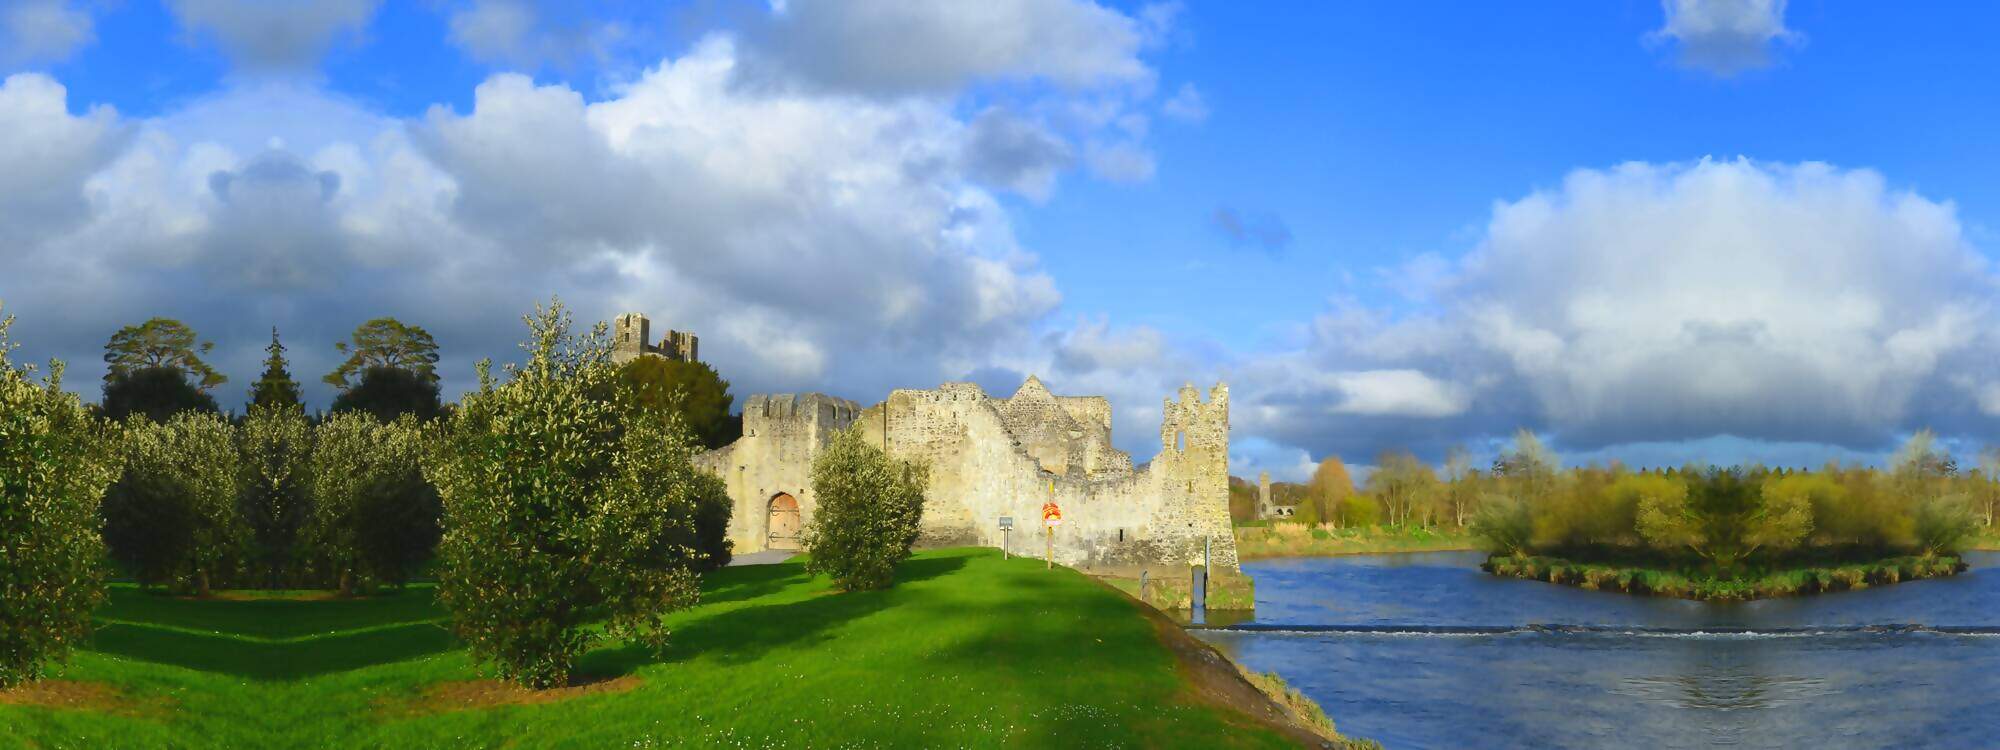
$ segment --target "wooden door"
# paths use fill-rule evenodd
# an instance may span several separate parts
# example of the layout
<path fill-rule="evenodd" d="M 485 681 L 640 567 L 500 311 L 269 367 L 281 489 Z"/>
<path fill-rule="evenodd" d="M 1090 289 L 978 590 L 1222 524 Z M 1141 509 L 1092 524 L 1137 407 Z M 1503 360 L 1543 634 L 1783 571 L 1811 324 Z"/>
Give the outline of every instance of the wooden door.
<path fill-rule="evenodd" d="M 800 548 L 798 537 L 801 522 L 799 507 L 795 498 L 789 494 L 781 493 L 772 498 L 769 505 L 767 548 L 777 550 L 795 550 Z"/>

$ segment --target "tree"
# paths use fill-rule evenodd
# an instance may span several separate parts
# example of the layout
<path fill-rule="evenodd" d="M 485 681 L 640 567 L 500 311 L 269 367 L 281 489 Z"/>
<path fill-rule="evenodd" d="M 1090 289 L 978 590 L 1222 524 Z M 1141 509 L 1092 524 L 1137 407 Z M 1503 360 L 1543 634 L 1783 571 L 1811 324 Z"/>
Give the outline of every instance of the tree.
<path fill-rule="evenodd" d="M 1517 431 L 1512 448 L 1495 459 L 1493 466 L 1494 476 L 1501 479 L 1508 492 L 1530 503 L 1547 496 L 1554 489 L 1560 464 L 1557 456 L 1530 430 L 1522 429 Z"/>
<path fill-rule="evenodd" d="M 299 542 L 304 525 L 311 512 L 309 491 L 311 438 L 306 418 L 301 407 L 270 407 L 252 406 L 240 429 L 241 469 L 240 512 L 250 531 L 250 551 L 253 562 L 261 569 L 262 586 L 279 588 L 288 575 L 296 577 L 300 570 Z"/>
<path fill-rule="evenodd" d="M 280 343 L 277 328 L 273 326 L 271 343 L 267 348 L 266 366 L 260 378 L 251 387 L 251 406 L 284 407 L 300 406 L 302 402 L 300 385 L 290 375 L 284 355 L 285 347 Z"/>
<path fill-rule="evenodd" d="M 566 685 L 575 658 L 599 638 L 633 638 L 658 648 L 666 642 L 662 616 L 697 600 L 699 551 L 681 540 L 696 538 L 700 497 L 720 484 L 692 465 L 695 443 L 686 430 L 670 420 L 648 417 L 619 383 L 605 326 L 599 323 L 586 338 L 571 334 L 571 317 L 558 301 L 523 318 L 530 332 L 526 365 L 507 368 L 507 382 L 496 384 L 487 362 L 479 363 L 479 390 L 468 394 L 445 422 L 423 468 L 444 502 L 444 534 L 439 546 L 439 598 L 451 614 L 452 628 L 479 660 L 493 664 L 502 677 L 536 689 Z"/>
<path fill-rule="evenodd" d="M 324 377 L 324 382 L 343 390 L 352 388 L 354 376 L 376 366 L 413 372 L 419 379 L 434 385 L 439 381 L 434 369 L 438 359 L 436 342 L 424 328 L 405 324 L 392 317 L 372 319 L 358 327 L 351 336 L 351 342 L 336 342 L 336 349 L 348 357 L 336 369 Z"/>
<path fill-rule="evenodd" d="M 105 535 L 114 557 L 144 585 L 168 583 L 206 597 L 212 584 L 221 580 L 237 557 L 247 534 L 238 511 L 238 454 L 233 426 L 216 413 L 186 411 L 159 425 L 139 416 L 127 423 L 122 476 L 107 495 L 104 507 Z"/>
<path fill-rule="evenodd" d="M 1380 498 L 1388 512 L 1388 520 L 1391 525 L 1400 525 L 1409 523 L 1414 513 L 1435 490 L 1436 477 L 1429 467 L 1420 462 L 1414 455 L 1406 451 L 1393 451 L 1382 454 L 1375 469 L 1370 475 L 1367 483 L 1370 494 Z"/>
<path fill-rule="evenodd" d="M 1688 490 L 1685 484 L 1671 478 L 1643 475 L 1626 478 L 1637 498 L 1636 527 L 1639 534 L 1649 545 L 1662 552 L 1673 553 L 1685 548 L 1704 558 L 1712 556 L 1707 546 L 1710 541 L 1705 531 L 1704 519 L 1688 502 Z"/>
<path fill-rule="evenodd" d="M 1347 525 L 1346 519 L 1342 518 L 1340 512 L 1342 502 L 1354 493 L 1354 486 L 1344 462 L 1337 456 L 1328 456 L 1319 463 L 1309 481 L 1306 497 L 1295 512 L 1307 514 L 1307 520 L 1314 524 L 1333 520 L 1339 525 Z M 1304 507 L 1308 503 L 1314 506 L 1309 511 Z"/>
<path fill-rule="evenodd" d="M 1839 488 L 1825 477 L 1799 474 L 1768 479 L 1762 486 L 1758 506 L 1741 521 L 1738 542 L 1741 548 L 1740 556 L 1746 557 L 1760 550 L 1779 552 L 1797 547 L 1812 532 L 1814 500 L 1829 497 Z"/>
<path fill-rule="evenodd" d="M 706 363 L 675 360 L 657 356 L 640 356 L 629 361 L 620 368 L 620 377 L 635 393 L 642 408 L 658 413 L 677 415 L 705 448 L 717 448 L 734 441 L 741 433 L 740 419 L 731 416 L 730 411 L 733 401 L 728 382 Z"/>
<path fill-rule="evenodd" d="M 97 520 L 101 497 L 118 472 L 117 435 L 110 425 L 91 416 L 77 398 L 61 389 L 62 362 L 51 362 L 49 377 L 39 386 L 32 381 L 33 367 L 16 367 L 8 358 L 14 346 L 7 336 L 13 317 L 0 318 L 0 691 L 38 678 L 45 664 L 65 662 L 71 649 L 88 634 L 91 611 L 104 600 L 104 547 Z"/>
<path fill-rule="evenodd" d="M 122 423 L 134 415 L 142 415 L 154 423 L 163 423 L 179 412 L 192 410 L 219 414 L 219 407 L 213 396 L 190 383 L 182 370 L 168 366 L 153 366 L 129 370 L 108 380 L 103 387 L 102 409 L 108 418 Z"/>
<path fill-rule="evenodd" d="M 1470 454 L 1461 446 L 1455 446 L 1447 450 L 1442 479 L 1445 483 L 1443 493 L 1448 512 L 1455 525 L 1463 527 L 1469 522 L 1480 493 L 1478 478 L 1471 467 Z"/>
<path fill-rule="evenodd" d="M 908 557 L 919 532 L 925 491 L 929 481 L 927 465 L 893 458 L 863 438 L 858 429 L 839 432 L 813 460 L 811 484 L 817 505 L 813 519 L 803 531 L 801 539 L 810 556 L 805 566 L 808 572 L 829 574 L 837 588 L 848 591 L 886 588 L 893 583 L 895 568 Z"/>
<path fill-rule="evenodd" d="M 442 411 L 438 382 L 413 371 L 389 366 L 370 366 L 364 370 L 357 384 L 337 395 L 330 410 L 336 413 L 352 411 L 367 412 L 383 423 L 395 421 L 400 415 L 410 414 L 424 421 L 434 420 Z"/>
<path fill-rule="evenodd" d="M 109 368 L 105 377 L 107 382 L 141 369 L 159 367 L 170 367 L 185 373 L 204 391 L 226 382 L 227 378 L 204 362 L 199 355 L 208 353 L 215 345 L 211 342 L 197 342 L 197 336 L 193 329 L 178 320 L 156 317 L 136 326 L 126 326 L 114 334 L 107 344 L 104 359 Z"/>
<path fill-rule="evenodd" d="M 1228 491 L 1228 507 L 1233 524 L 1256 520 L 1259 512 L 1258 503 L 1258 491 L 1255 485 L 1233 476 L 1229 478 Z"/>
<path fill-rule="evenodd" d="M 403 584 L 414 567 L 430 554 L 438 538 L 439 509 L 435 490 L 423 479 L 419 460 L 425 444 L 422 428 L 414 416 L 405 415 L 386 425 L 361 412 L 335 413 L 317 427 L 311 459 L 312 510 L 307 525 L 307 537 L 329 567 L 338 591 L 345 596 L 375 580 Z"/>

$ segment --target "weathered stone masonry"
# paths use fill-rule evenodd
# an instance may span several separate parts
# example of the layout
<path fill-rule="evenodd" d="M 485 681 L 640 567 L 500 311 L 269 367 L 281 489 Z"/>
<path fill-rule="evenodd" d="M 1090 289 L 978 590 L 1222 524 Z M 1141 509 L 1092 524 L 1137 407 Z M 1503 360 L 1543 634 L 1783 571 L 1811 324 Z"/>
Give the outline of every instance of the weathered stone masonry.
<path fill-rule="evenodd" d="M 1001 546 L 1000 516 L 1016 519 L 1008 546 L 1019 554 L 1041 555 L 1040 507 L 1052 495 L 1064 510 L 1064 523 L 1054 535 L 1056 561 L 1080 567 L 1144 567 L 1200 564 L 1205 541 L 1217 571 L 1238 569 L 1228 506 L 1228 389 L 1218 383 L 1205 400 L 1191 384 L 1163 403 L 1160 452 L 1146 466 L 1134 469 L 1130 456 L 1111 446 L 1111 405 L 1101 397 L 1057 397 L 1032 376 L 1011 398 L 994 398 L 970 383 L 949 383 L 932 390 L 896 390 L 883 402 L 862 411 L 855 403 L 818 394 L 751 397 L 744 407 L 744 437 L 729 446 L 702 455 L 699 463 L 723 477 L 735 504 L 730 533 L 739 553 L 770 549 L 771 502 L 782 494 L 796 499 L 803 519 L 810 523 L 815 506 L 809 479 L 811 460 L 836 431 L 852 427 L 896 457 L 928 460 L 931 472 L 921 544 Z"/>

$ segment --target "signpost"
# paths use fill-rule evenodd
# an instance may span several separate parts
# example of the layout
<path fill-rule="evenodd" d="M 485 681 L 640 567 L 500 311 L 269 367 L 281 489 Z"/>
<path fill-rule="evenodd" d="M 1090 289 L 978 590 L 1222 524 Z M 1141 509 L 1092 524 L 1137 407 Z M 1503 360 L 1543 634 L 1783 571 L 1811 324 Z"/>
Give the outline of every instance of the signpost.
<path fill-rule="evenodd" d="M 1045 529 L 1045 569 L 1053 569 L 1053 552 L 1052 541 L 1054 528 L 1062 524 L 1062 515 L 1060 507 L 1054 501 L 1053 479 L 1049 484 L 1049 499 L 1044 505 L 1042 509 L 1043 524 Z"/>
<path fill-rule="evenodd" d="M 1014 525 L 1013 518 L 1009 516 L 1003 516 L 999 518 L 999 524 L 1003 534 L 1003 560 L 1009 559 L 1008 535 Z"/>

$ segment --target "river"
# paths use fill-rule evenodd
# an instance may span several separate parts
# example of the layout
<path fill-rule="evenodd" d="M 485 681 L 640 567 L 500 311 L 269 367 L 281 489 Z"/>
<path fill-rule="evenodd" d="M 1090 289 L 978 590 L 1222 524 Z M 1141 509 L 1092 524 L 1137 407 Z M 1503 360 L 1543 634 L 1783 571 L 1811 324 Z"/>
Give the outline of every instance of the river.
<path fill-rule="evenodd" d="M 1256 580 L 1256 618 L 1236 626 L 1195 631 L 1254 670 L 1275 672 L 1323 706 L 1344 734 L 1379 739 L 1387 748 L 2000 748 L 2000 553 L 1970 553 L 1971 571 L 1955 577 L 1875 587 L 1868 590 L 1726 604 L 1643 597 L 1491 576 L 1477 570 L 1480 553 L 1450 552 L 1261 561 L 1243 566 Z"/>

